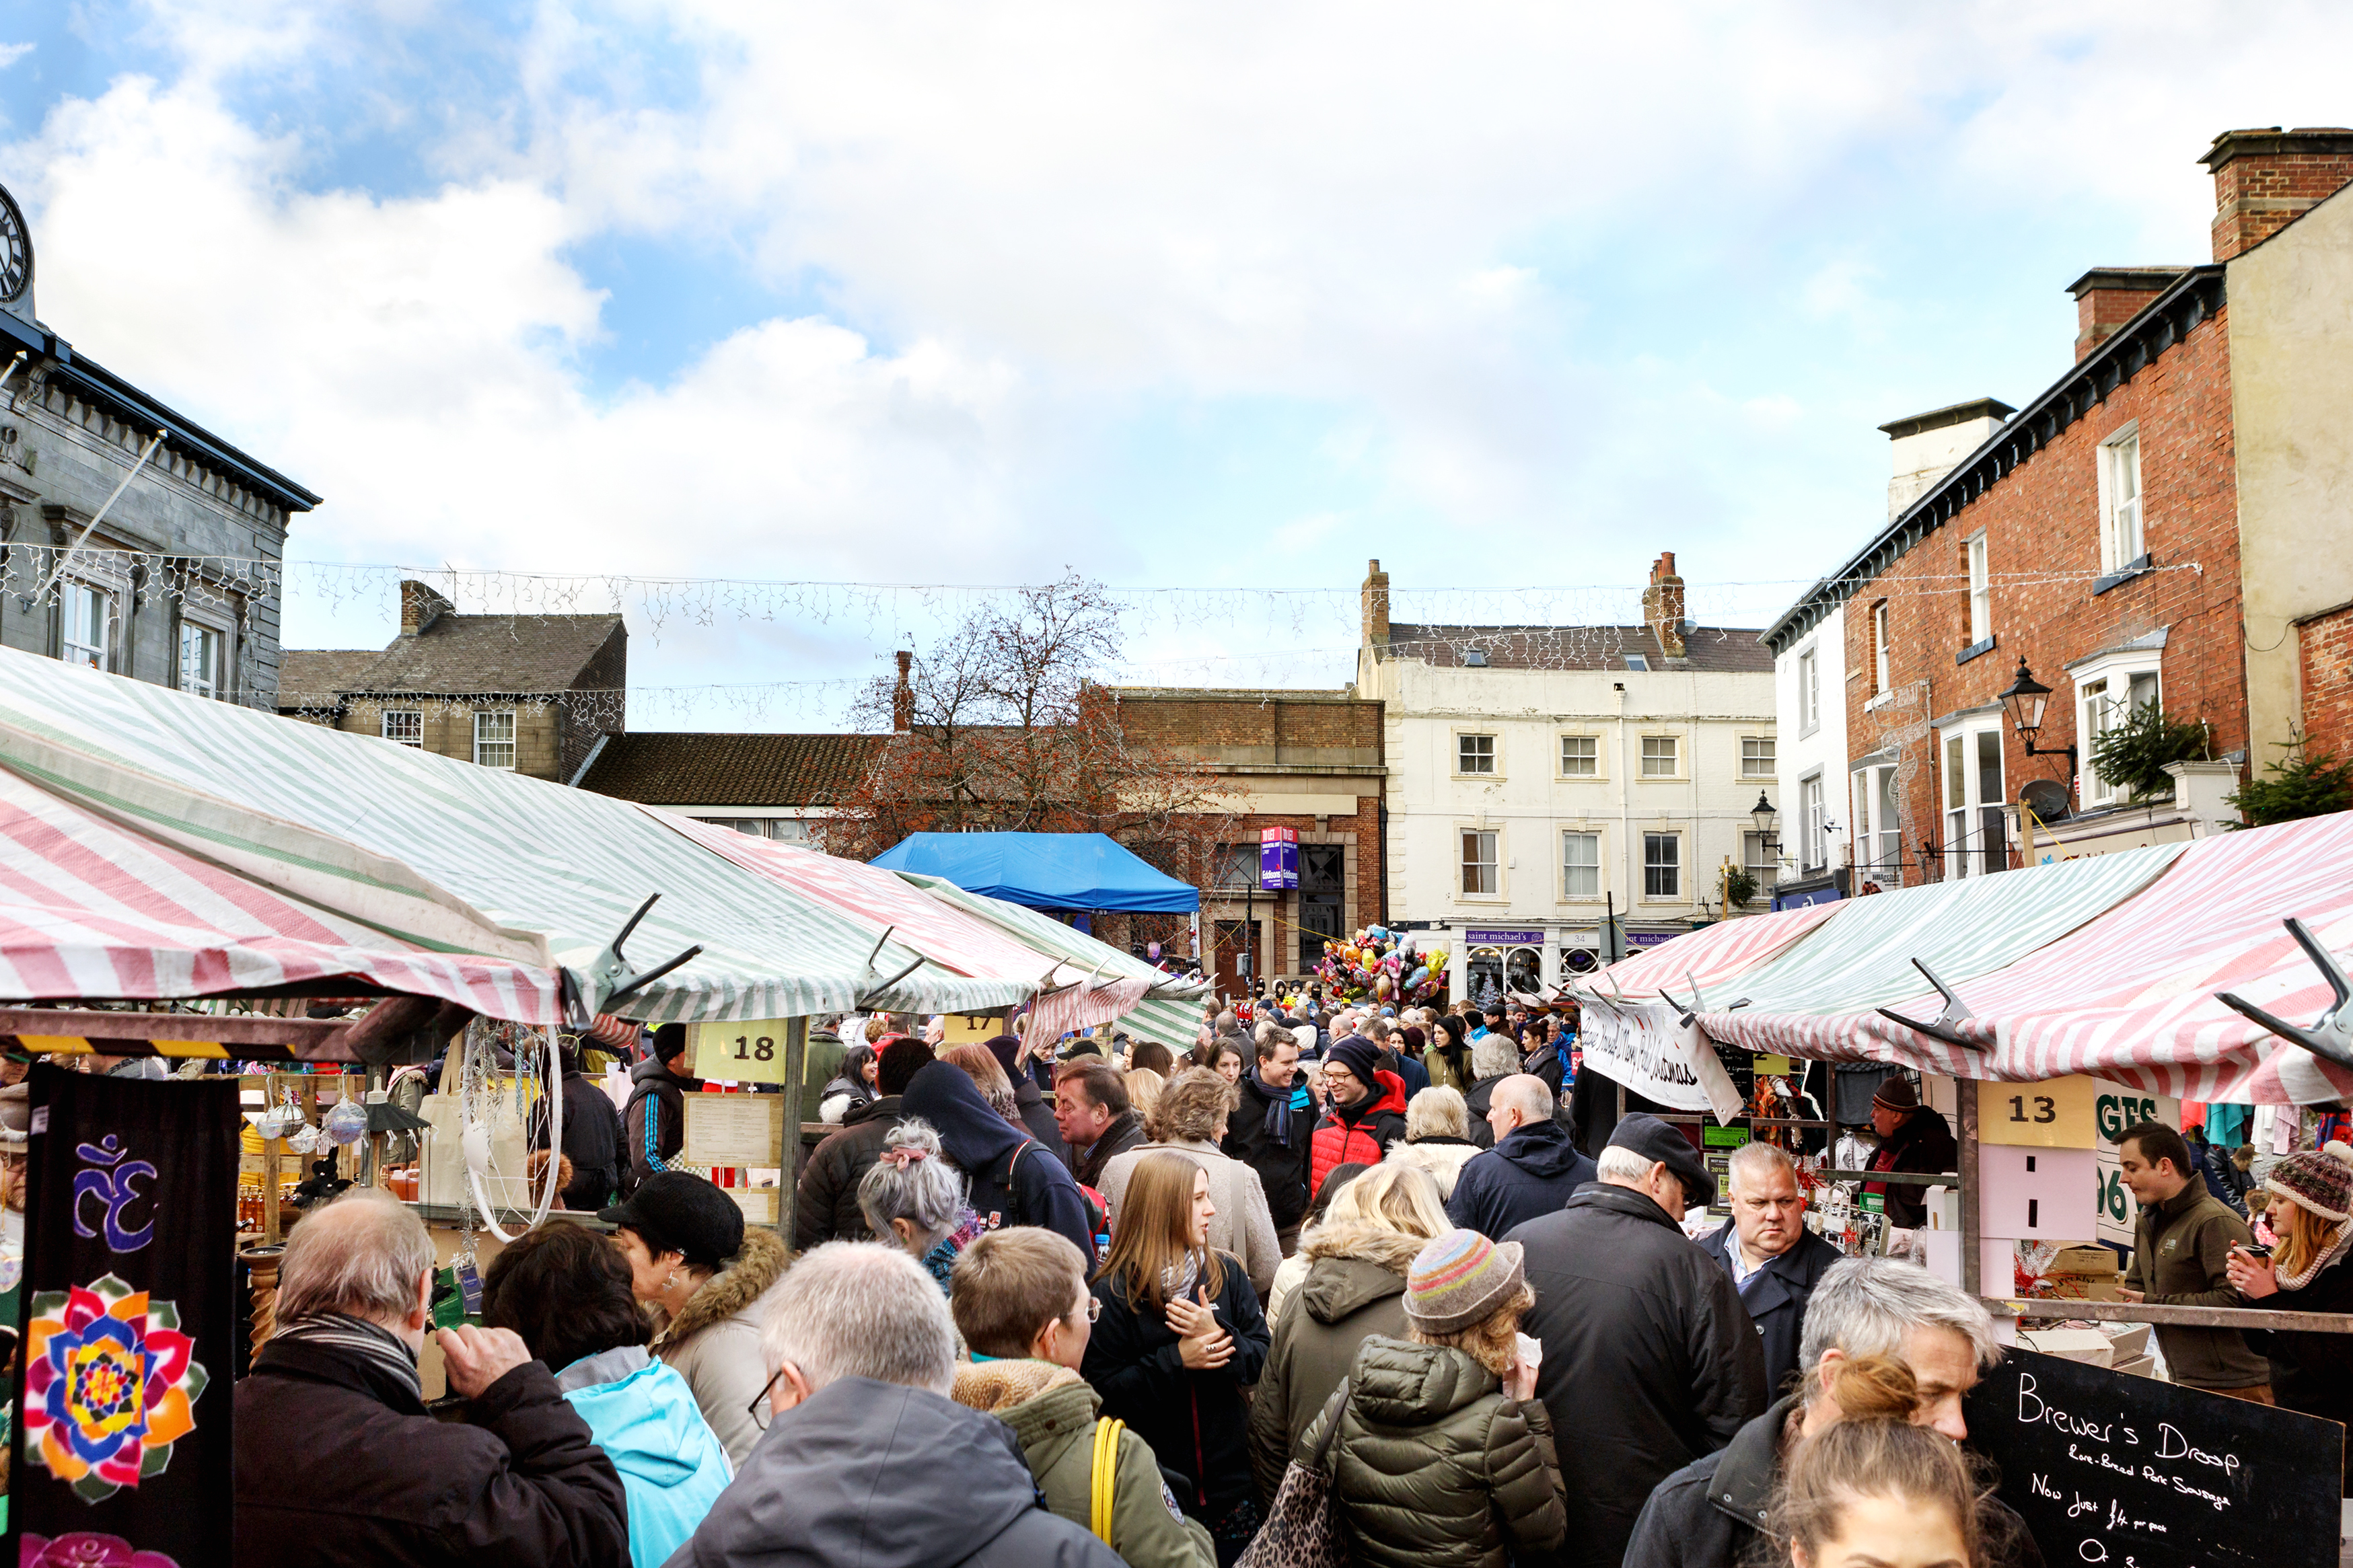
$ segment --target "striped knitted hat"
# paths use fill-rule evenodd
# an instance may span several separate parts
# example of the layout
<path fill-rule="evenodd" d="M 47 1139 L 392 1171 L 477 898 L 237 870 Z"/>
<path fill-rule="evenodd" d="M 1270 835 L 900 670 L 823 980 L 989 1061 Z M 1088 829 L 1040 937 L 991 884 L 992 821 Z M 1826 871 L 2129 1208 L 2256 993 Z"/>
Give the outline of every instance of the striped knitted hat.
<path fill-rule="evenodd" d="M 2341 1223 L 2353 1214 L 2353 1168 L 2328 1154 L 2301 1150 L 2285 1157 L 2270 1170 L 2264 1184 L 2273 1193 L 2300 1205 L 2322 1218 Z"/>
<path fill-rule="evenodd" d="M 1422 1247 L 1410 1266 L 1404 1302 L 1409 1323 L 1426 1333 L 1452 1333 L 1476 1326 L 1516 1295 L 1524 1281 L 1523 1247 L 1515 1241 L 1498 1245 L 1474 1230 L 1456 1229 L 1443 1233 Z"/>

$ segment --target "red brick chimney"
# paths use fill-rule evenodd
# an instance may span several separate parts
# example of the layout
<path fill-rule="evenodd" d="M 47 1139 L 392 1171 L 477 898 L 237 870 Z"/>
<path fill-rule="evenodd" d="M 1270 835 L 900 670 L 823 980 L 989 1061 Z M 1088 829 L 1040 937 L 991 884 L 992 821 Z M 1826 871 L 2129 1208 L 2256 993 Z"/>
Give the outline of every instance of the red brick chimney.
<path fill-rule="evenodd" d="M 2079 333 L 2074 343 L 2075 359 L 2079 362 L 2147 305 L 2188 268 L 2184 267 L 2119 267 L 2092 268 L 2068 287 L 2079 306 Z"/>
<path fill-rule="evenodd" d="M 1389 598 L 1389 577 L 1377 558 L 1368 561 L 1368 573 L 1361 590 L 1362 616 L 1361 637 L 1364 646 L 1383 647 L 1390 641 Z"/>
<path fill-rule="evenodd" d="M 1657 636 L 1663 653 L 1670 658 L 1683 658 L 1685 651 L 1683 626 L 1685 616 L 1684 581 L 1676 574 L 1674 552 L 1662 552 L 1651 567 L 1650 584 L 1643 592 L 1642 604 L 1645 622 Z"/>
<path fill-rule="evenodd" d="M 442 616 L 454 613 L 454 605 L 425 583 L 415 580 L 404 580 L 401 584 L 401 636 L 415 637 L 427 629 Z"/>
<path fill-rule="evenodd" d="M 2353 180 L 2353 128 L 2309 127 L 2286 131 L 2272 127 L 2228 131 L 2217 136 L 2210 151 L 2200 161 L 2214 174 L 2217 207 L 2211 228 L 2214 261 L 2223 262 L 2246 252 Z"/>
<path fill-rule="evenodd" d="M 911 669 L 913 656 L 911 651 L 901 650 L 896 653 L 897 676 L 893 697 L 894 731 L 904 733 L 911 730 L 913 712 L 913 700 L 911 684 Z"/>

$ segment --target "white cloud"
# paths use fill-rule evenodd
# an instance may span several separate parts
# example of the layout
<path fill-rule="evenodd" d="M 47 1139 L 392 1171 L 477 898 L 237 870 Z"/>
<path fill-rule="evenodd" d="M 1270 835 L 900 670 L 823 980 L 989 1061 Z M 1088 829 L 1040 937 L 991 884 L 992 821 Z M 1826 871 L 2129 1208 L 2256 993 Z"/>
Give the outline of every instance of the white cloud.
<path fill-rule="evenodd" d="M 5 69 L 33 52 L 37 46 L 30 42 L 11 44 L 0 44 L 0 69 Z"/>

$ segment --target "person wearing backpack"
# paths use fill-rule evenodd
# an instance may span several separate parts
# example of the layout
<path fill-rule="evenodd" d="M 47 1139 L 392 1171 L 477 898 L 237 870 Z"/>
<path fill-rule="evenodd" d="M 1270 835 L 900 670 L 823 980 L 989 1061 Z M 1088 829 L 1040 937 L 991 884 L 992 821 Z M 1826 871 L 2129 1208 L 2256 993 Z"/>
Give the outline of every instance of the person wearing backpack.
<path fill-rule="evenodd" d="M 960 1405 L 995 1415 L 1013 1431 L 1049 1510 L 1090 1530 L 1133 1568 L 1215 1568 L 1216 1553 L 1207 1529 L 1180 1511 L 1149 1445 L 1123 1423 L 1100 1415 L 1101 1397 L 1079 1374 L 1097 1308 L 1088 1288 L 1086 1259 L 1060 1236 L 1031 1226 L 981 1236 L 958 1257 L 951 1276 L 951 1310 L 974 1360 L 958 1365 L 952 1397 Z"/>
<path fill-rule="evenodd" d="M 953 1063 L 934 1061 L 921 1068 L 909 1081 L 902 1100 L 902 1115 L 924 1121 L 938 1132 L 943 1150 L 969 1182 L 968 1201 L 985 1231 L 1017 1226 L 1038 1226 L 1067 1237 L 1086 1257 L 1093 1257 L 1097 1229 L 1086 1201 L 1071 1173 L 1042 1146 L 992 1109 L 970 1076 Z"/>

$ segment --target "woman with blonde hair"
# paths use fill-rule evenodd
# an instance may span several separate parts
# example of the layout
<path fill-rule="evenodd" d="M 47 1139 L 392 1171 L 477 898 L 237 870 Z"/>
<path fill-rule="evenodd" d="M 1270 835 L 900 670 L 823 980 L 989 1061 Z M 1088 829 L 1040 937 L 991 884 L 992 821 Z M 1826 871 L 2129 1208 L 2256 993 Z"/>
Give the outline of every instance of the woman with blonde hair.
<path fill-rule="evenodd" d="M 1971 1568 L 1980 1561 L 1978 1521 L 1979 1490 L 1962 1449 L 1938 1431 L 1912 1421 L 1920 1394 L 1910 1368 L 1891 1357 L 1867 1356 L 1842 1362 L 1830 1391 L 1842 1418 L 1798 1444 L 1785 1467 L 1767 1540 L 1780 1543 L 1768 1562 L 1789 1568 L 1852 1568 L 1855 1564 L 1895 1565 L 1899 1568 Z"/>
<path fill-rule="evenodd" d="M 1127 1183 L 1139 1160 L 1157 1150 L 1173 1150 L 1196 1159 L 1209 1174 L 1211 1197 L 1217 1211 L 1209 1225 L 1208 1246 L 1234 1256 L 1262 1301 L 1271 1289 L 1282 1255 L 1260 1173 L 1248 1163 L 1227 1156 L 1220 1147 L 1229 1114 L 1240 1099 L 1235 1087 L 1215 1072 L 1190 1066 L 1176 1074 L 1161 1091 L 1145 1121 L 1150 1142 L 1114 1156 L 1103 1166 L 1097 1186 L 1110 1210 L 1114 1232 L 1119 1225 Z"/>
<path fill-rule="evenodd" d="M 1364 1568 L 1482 1568 L 1513 1558 L 1530 1560 L 1558 1548 L 1567 1529 L 1563 1488 L 1549 1416 L 1535 1393 L 1537 1367 L 1518 1354 L 1519 1324 L 1535 1297 L 1525 1282 L 1522 1247 L 1458 1228 L 1429 1241 L 1412 1259 L 1404 1300 L 1406 1335 L 1366 1338 L 1349 1369 L 1345 1396 L 1335 1395 L 1301 1437 L 1300 1451 L 1314 1454 L 1336 1419 L 1325 1465 L 1353 1562 Z"/>
<path fill-rule="evenodd" d="M 1122 1080 L 1126 1089 L 1130 1106 L 1138 1122 L 1148 1128 L 1155 1107 L 1167 1081 L 1160 1073 L 1149 1068 L 1132 1068 L 1122 1073 Z"/>
<path fill-rule="evenodd" d="M 971 1077 L 992 1110 L 1003 1117 L 1012 1127 L 1029 1131 L 1019 1112 L 1016 1093 L 1010 1079 L 992 1051 L 981 1044 L 964 1044 L 939 1050 L 936 1059 L 953 1064 Z"/>
<path fill-rule="evenodd" d="M 1208 1172 L 1188 1153 L 1159 1150 L 1143 1156 L 1130 1173 L 1108 1256 L 1091 1289 L 1101 1309 L 1080 1370 L 1102 1397 L 1102 1415 L 1123 1421 L 1149 1445 L 1163 1467 L 1184 1477 L 1178 1505 L 1210 1530 L 1221 1563 L 1230 1563 L 1255 1533 L 1259 1517 L 1245 1441 L 1244 1388 L 1258 1382 L 1269 1342 L 1266 1324 L 1239 1261 L 1208 1244 L 1214 1207 Z"/>
<path fill-rule="evenodd" d="M 1341 1190 L 1320 1223 L 1304 1234 L 1295 1261 L 1304 1262 L 1302 1281 L 1276 1312 L 1267 1363 L 1252 1404 L 1250 1429 L 1251 1464 L 1263 1500 L 1270 1501 L 1298 1442 L 1334 1389 L 1345 1378 L 1361 1345 L 1373 1335 L 1403 1336 L 1408 1329 L 1404 1297 L 1411 1261 L 1427 1243 L 1450 1228 L 1435 1184 L 1427 1172 L 1408 1164 L 1386 1163 L 1370 1168 Z"/>
<path fill-rule="evenodd" d="M 2301 1151 L 2287 1155 L 2270 1170 L 2263 1185 L 2272 1198 L 2268 1215 L 2280 1241 L 2273 1256 L 2260 1258 L 2235 1247 L 2225 1264 L 2231 1284 L 2249 1304 L 2274 1311 L 2353 1312 L 2353 1168 L 2331 1154 Z M 2246 1331 L 2246 1345 L 2270 1361 L 2272 1397 L 2280 1407 L 2342 1423 L 2353 1419 L 2353 1343 L 2343 1334 L 2278 1331 Z"/>
<path fill-rule="evenodd" d="M 1453 1088 L 1435 1086 L 1415 1093 L 1408 1103 L 1406 1138 L 1389 1147 L 1385 1162 L 1407 1164 L 1424 1170 L 1435 1180 L 1442 1199 L 1451 1199 L 1463 1164 L 1481 1149 L 1468 1134 L 1469 1118 L 1463 1096 Z"/>

